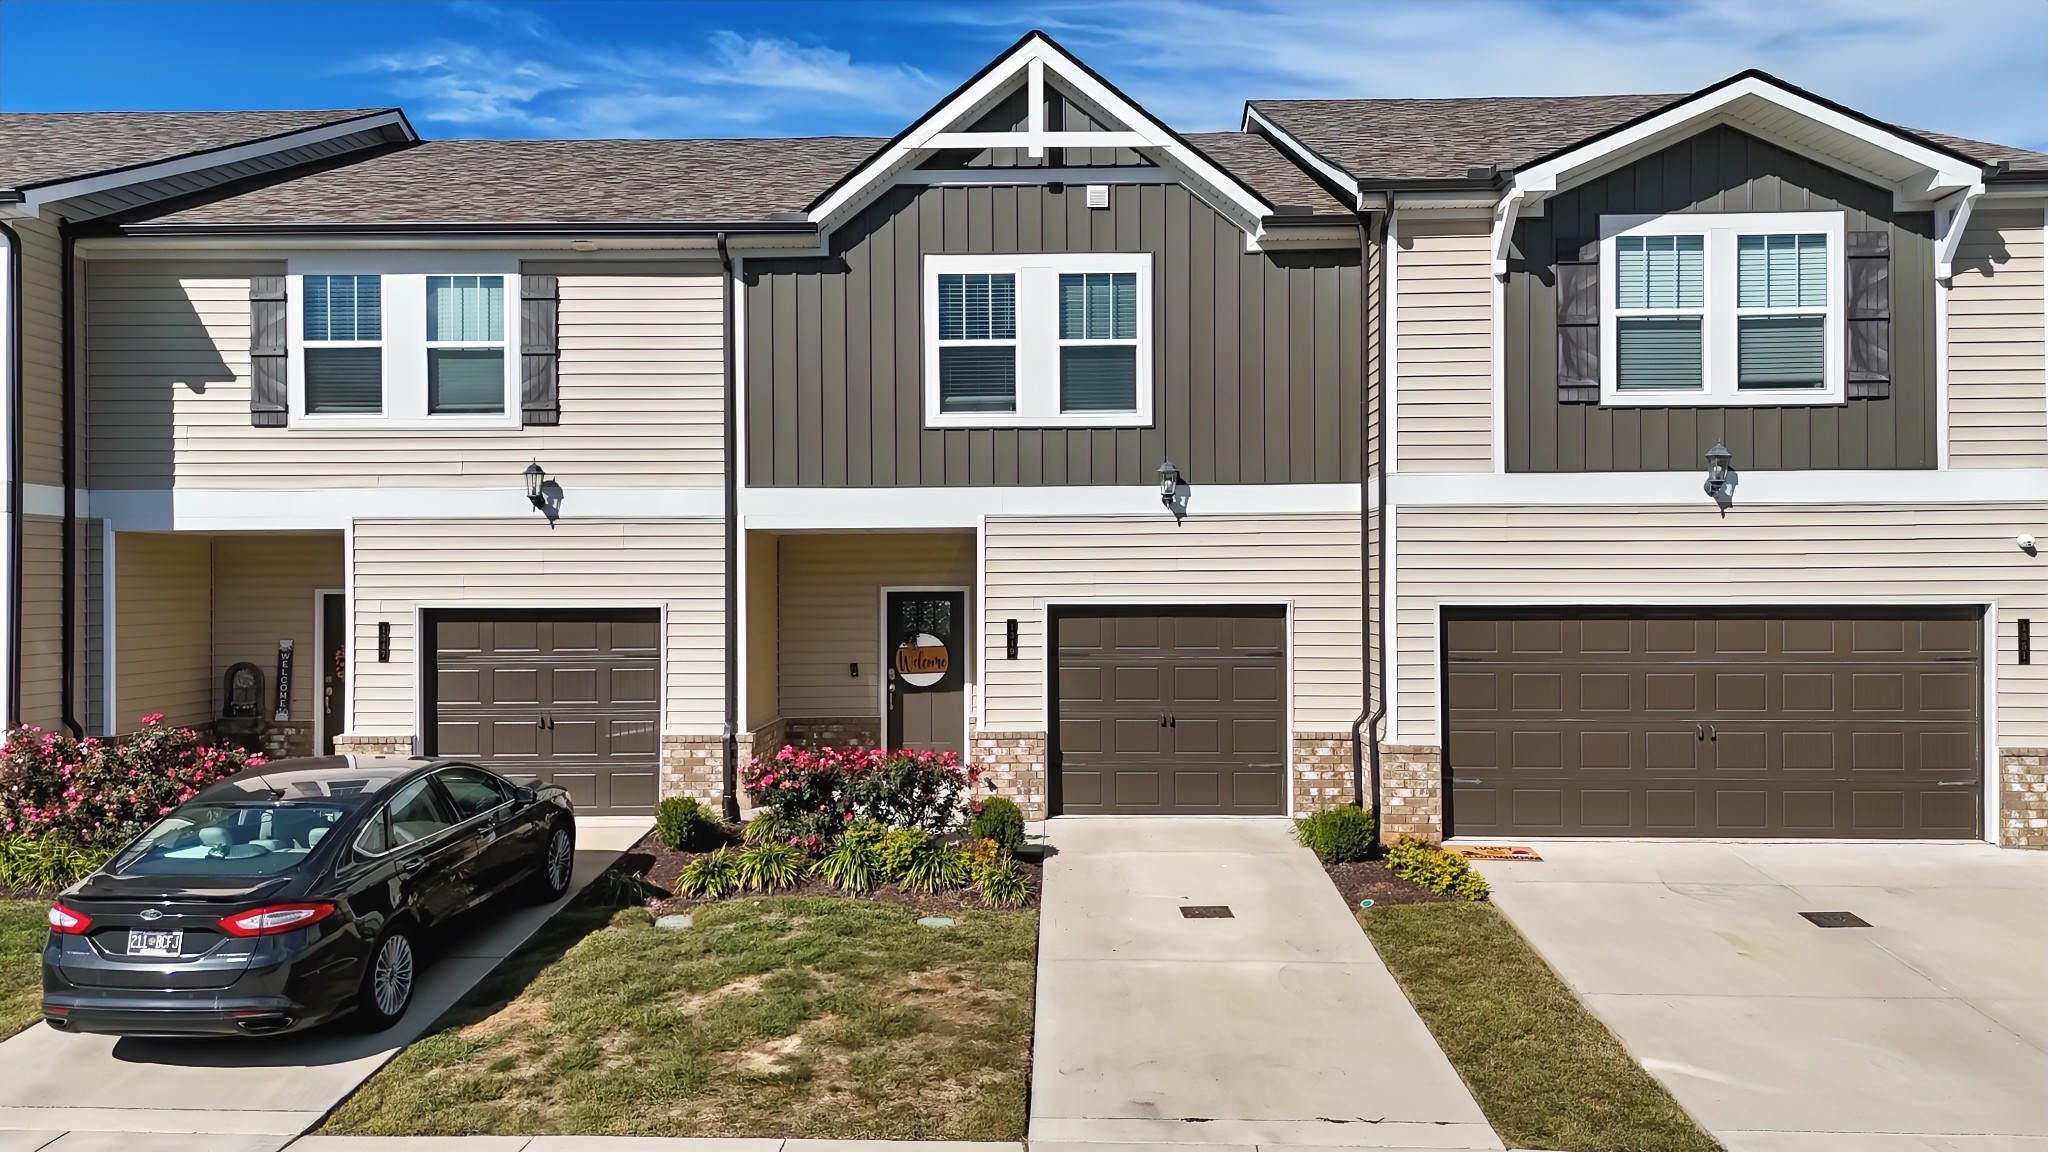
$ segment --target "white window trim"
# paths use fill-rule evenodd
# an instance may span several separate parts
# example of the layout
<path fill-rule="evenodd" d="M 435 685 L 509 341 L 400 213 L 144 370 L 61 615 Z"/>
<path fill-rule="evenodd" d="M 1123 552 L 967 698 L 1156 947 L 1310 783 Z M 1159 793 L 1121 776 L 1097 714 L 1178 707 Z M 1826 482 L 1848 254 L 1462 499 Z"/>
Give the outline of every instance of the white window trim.
<path fill-rule="evenodd" d="M 1828 406 L 1845 403 L 1845 343 L 1846 222 L 1842 211 L 1813 212 L 1604 215 L 1600 219 L 1601 404 L 1614 407 Z M 1659 391 L 1618 389 L 1618 315 L 1615 303 L 1617 237 L 1700 235 L 1704 237 L 1704 308 L 1697 310 L 1702 319 L 1703 389 Z M 1827 235 L 1827 299 L 1823 349 L 1823 387 L 1816 389 L 1739 389 L 1737 373 L 1739 317 L 1807 313 L 1814 309 L 1737 309 L 1737 237 L 1744 235 L 1817 232 Z M 1650 309 L 1649 314 L 1693 314 L 1693 309 Z"/>
<path fill-rule="evenodd" d="M 454 260 L 451 267 L 429 266 L 394 268 L 293 260 L 287 286 L 289 424 L 292 428 L 334 430 L 502 430 L 522 427 L 522 412 L 516 390 L 519 341 L 519 273 L 516 261 L 491 261 L 489 267 L 477 267 L 474 260 Z M 381 279 L 381 341 L 315 341 L 317 347 L 382 347 L 382 411 L 378 413 L 308 413 L 305 400 L 304 278 L 308 275 L 378 275 Z M 503 342 L 426 341 L 426 283 L 429 276 L 475 276 L 501 276 L 505 279 Z M 428 347 L 494 347 L 504 348 L 504 404 L 501 413 L 428 413 Z"/>
<path fill-rule="evenodd" d="M 1032 428 L 1149 427 L 1153 422 L 1152 348 L 1156 323 L 1152 301 L 1152 255 L 1148 253 L 1061 253 L 1051 254 L 926 255 L 922 278 L 924 329 L 924 425 L 933 428 Z M 1060 273 L 1136 273 L 1139 320 L 1136 343 L 1137 405 L 1135 411 L 1065 413 L 1059 409 L 1059 350 L 1063 343 L 1082 344 L 1125 343 L 1121 341 L 1060 341 L 1058 334 L 1058 278 Z M 938 276 L 963 273 L 1015 274 L 1016 278 L 1017 339 L 948 342 L 1016 346 L 1017 411 L 1004 413 L 944 413 L 940 409 Z"/>

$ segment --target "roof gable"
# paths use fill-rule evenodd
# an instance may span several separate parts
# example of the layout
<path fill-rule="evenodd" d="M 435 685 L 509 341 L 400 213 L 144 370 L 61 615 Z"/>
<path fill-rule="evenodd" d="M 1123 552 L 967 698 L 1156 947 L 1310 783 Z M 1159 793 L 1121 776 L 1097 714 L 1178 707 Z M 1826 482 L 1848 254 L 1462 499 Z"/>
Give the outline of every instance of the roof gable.
<path fill-rule="evenodd" d="M 1273 206 L 1046 36 L 1034 30 L 818 197 L 809 207 L 808 216 L 826 234 L 849 219 L 905 173 L 944 151 L 1016 149 L 1035 160 L 1052 148 L 1125 149 L 1169 170 L 1198 195 L 1255 237 Z M 1088 114 L 1095 130 L 1075 132 L 1047 128 L 1044 117 L 1046 85 L 1054 83 L 1065 98 Z M 1022 89 L 1025 93 L 1026 121 L 1021 127 L 987 131 L 986 117 Z"/>

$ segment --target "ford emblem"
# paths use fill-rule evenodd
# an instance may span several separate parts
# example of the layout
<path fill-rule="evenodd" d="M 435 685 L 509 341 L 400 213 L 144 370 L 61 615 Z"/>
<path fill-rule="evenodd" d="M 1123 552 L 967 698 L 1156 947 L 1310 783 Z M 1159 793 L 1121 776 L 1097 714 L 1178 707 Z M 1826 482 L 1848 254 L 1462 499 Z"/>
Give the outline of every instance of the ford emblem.
<path fill-rule="evenodd" d="M 141 918 L 147 921 L 155 921 L 163 918 L 163 913 L 159 910 L 155 908 L 146 908 L 139 913 Z"/>

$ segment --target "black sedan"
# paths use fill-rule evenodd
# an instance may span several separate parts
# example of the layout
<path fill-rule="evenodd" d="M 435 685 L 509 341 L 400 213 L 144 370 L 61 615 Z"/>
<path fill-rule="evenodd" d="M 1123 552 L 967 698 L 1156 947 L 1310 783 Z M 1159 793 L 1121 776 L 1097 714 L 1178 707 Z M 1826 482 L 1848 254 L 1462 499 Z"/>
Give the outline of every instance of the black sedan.
<path fill-rule="evenodd" d="M 281 761 L 216 782 L 173 810 L 94 873 L 62 893 L 52 908 L 43 964 L 43 1019 L 59 1030 L 127 1035 L 268 1034 L 303 1028 L 351 1014 L 367 1030 L 386 1028 L 404 1014 L 413 996 L 422 935 L 501 892 L 518 889 L 541 901 L 559 898 L 570 886 L 575 831 L 570 801 L 559 787 L 525 787 L 478 766 L 456 762 L 339 756 Z"/>

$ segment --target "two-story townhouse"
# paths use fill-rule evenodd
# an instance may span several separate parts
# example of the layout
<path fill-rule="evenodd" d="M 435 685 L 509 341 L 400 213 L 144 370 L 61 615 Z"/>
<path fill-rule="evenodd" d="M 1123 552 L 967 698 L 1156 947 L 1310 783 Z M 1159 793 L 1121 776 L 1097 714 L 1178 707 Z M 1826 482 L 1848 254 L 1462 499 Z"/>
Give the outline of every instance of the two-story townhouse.
<path fill-rule="evenodd" d="M 102 577 L 102 525 L 89 516 L 80 469 L 82 437 L 76 370 L 77 341 L 64 335 L 80 331 L 78 235 L 92 226 L 162 209 L 194 196 L 341 163 L 396 147 L 416 138 L 397 109 L 204 113 L 0 113 L 0 429 L 0 474 L 4 474 L 5 541 L 0 546 L 0 597 L 6 606 L 7 627 L 0 631 L 0 711 L 9 728 L 25 723 L 53 731 L 102 731 L 107 720 L 99 713 L 103 618 L 86 606 Z M 112 355 L 149 355 L 156 349 L 145 341 Z"/>
<path fill-rule="evenodd" d="M 1754 72 L 1692 94 L 1546 99 L 1255 101 L 1245 118 L 1355 204 L 1388 214 L 1387 294 L 1387 765 L 1389 792 L 1456 836 L 1960 837 L 2048 847 L 2048 686 L 2033 631 L 2048 608 L 2048 575 L 2034 538 L 2048 531 L 2048 386 L 2044 386 L 2043 228 L 2048 156 L 1885 124 Z"/>

